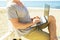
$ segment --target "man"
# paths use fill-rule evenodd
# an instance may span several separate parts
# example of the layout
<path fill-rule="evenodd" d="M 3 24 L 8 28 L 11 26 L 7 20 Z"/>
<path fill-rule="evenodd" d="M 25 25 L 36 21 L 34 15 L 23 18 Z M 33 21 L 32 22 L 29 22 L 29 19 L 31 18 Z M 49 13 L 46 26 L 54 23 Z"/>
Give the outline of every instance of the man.
<path fill-rule="evenodd" d="M 27 10 L 24 6 L 20 1 L 21 0 L 13 0 L 12 3 L 12 5 L 8 6 L 8 11 L 9 19 L 12 23 L 16 29 L 20 29 L 18 30 L 23 34 L 21 35 L 29 33 L 31 29 L 32 31 L 33 28 L 31 26 L 38 23 L 38 22 L 42 22 L 41 21 L 39 17 L 32 18 L 32 20 L 31 20 Z M 57 40 L 56 31 L 56 21 L 54 17 L 53 16 L 49 16 L 48 23 L 47 27 L 48 25 L 49 34 L 49 40 Z M 37 19 L 39 20 L 36 20 Z M 34 22 L 33 23 L 33 21 L 34 21 Z M 33 33 L 33 35 L 34 35 L 34 34 Z M 43 34 L 42 33 L 42 35 L 43 35 Z M 37 40 L 38 40 L 38 39 L 37 38 Z M 40 40 L 40 39 L 39 38 L 39 40 Z"/>

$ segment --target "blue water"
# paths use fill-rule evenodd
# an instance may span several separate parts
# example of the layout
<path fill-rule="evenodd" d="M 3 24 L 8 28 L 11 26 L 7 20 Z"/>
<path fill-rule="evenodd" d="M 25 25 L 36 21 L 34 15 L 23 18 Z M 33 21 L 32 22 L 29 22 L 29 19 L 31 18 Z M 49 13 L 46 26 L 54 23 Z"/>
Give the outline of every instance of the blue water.
<path fill-rule="evenodd" d="M 5 2 L 7 1 L 0 1 L 0 7 L 5 7 L 7 3 Z"/>
<path fill-rule="evenodd" d="M 51 5 L 49 6 L 52 8 L 56 8 L 60 9 L 60 1 L 23 1 L 23 4 L 27 7 L 42 7 L 43 8 L 45 4 Z M 6 1 L 0 1 L 0 7 L 5 7 L 7 5 Z"/>

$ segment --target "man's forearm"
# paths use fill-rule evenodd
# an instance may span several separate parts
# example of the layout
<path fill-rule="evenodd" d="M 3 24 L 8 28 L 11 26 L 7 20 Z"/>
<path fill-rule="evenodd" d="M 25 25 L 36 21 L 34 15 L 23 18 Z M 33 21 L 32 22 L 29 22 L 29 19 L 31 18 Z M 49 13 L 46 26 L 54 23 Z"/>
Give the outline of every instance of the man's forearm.
<path fill-rule="evenodd" d="M 16 29 L 25 29 L 30 26 L 33 25 L 33 22 L 26 23 L 22 23 L 18 22 L 18 19 L 12 19 L 10 20 L 13 25 Z"/>

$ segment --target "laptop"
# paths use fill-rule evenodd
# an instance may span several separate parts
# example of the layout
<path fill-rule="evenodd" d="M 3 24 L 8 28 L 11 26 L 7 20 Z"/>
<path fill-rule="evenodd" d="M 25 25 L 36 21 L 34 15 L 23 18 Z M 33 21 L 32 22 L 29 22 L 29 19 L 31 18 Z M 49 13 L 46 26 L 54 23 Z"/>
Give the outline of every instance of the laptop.
<path fill-rule="evenodd" d="M 40 17 L 40 21 L 42 21 L 38 23 L 32 26 L 33 28 L 35 25 L 38 30 L 42 29 L 46 27 L 48 23 L 49 13 L 50 9 L 50 5 L 46 4 L 45 5 L 44 12 L 44 16 Z"/>
<path fill-rule="evenodd" d="M 47 27 L 48 23 L 49 13 L 50 9 L 50 5 L 46 4 L 45 3 L 44 12 L 44 16 L 40 18 L 41 22 L 36 25 L 38 25 L 37 29 L 40 30 L 38 29 L 43 29 Z"/>

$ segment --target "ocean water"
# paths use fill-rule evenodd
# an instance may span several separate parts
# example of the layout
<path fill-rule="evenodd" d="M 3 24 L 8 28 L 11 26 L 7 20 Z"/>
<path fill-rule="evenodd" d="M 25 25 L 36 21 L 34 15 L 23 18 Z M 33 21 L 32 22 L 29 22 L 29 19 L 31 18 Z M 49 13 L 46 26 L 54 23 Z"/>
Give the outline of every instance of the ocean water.
<path fill-rule="evenodd" d="M 45 4 L 51 5 L 49 6 L 52 8 L 56 8 L 60 9 L 60 1 L 22 1 L 23 4 L 27 7 L 42 7 L 43 8 Z M 7 3 L 6 1 L 0 1 L 0 7 L 4 7 L 8 4 Z"/>

